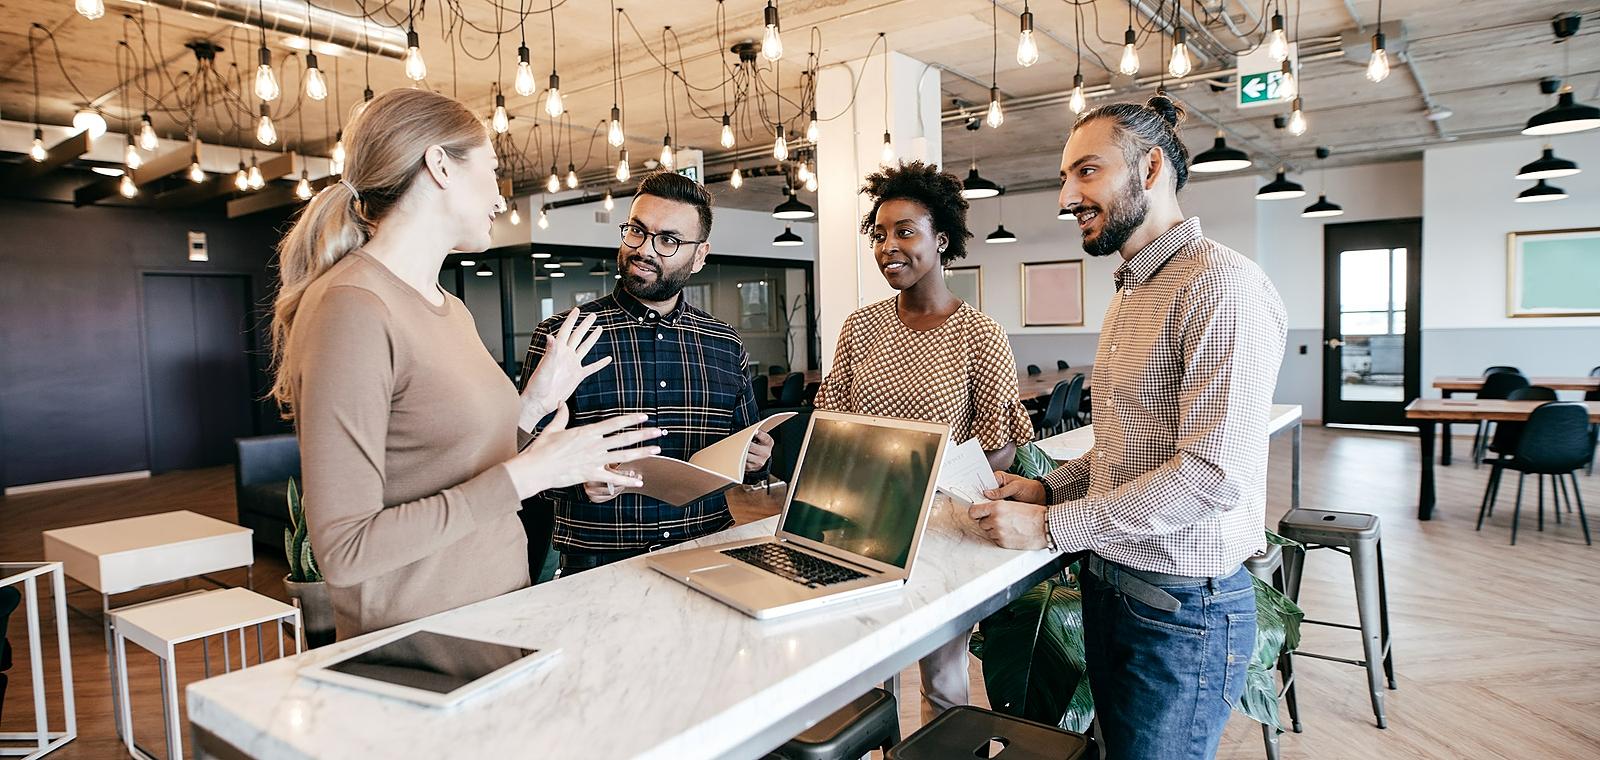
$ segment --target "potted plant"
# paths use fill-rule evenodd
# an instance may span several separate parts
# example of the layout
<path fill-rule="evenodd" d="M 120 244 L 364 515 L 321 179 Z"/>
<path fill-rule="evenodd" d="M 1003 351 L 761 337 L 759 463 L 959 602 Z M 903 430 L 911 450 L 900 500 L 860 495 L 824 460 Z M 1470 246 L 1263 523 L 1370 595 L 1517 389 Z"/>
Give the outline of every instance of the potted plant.
<path fill-rule="evenodd" d="M 332 605 L 326 584 L 316 564 L 304 516 L 300 494 L 293 478 L 288 481 L 287 500 L 291 526 L 283 532 L 289 571 L 284 580 L 286 593 L 301 610 L 301 622 L 307 646 L 314 648 L 335 641 L 335 629 Z"/>

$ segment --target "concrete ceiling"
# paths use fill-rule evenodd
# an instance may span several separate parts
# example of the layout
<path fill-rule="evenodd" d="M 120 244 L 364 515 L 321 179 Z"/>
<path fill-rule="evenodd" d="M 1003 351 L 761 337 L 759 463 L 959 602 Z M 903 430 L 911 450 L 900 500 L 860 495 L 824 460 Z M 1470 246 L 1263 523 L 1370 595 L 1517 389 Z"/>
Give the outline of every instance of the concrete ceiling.
<path fill-rule="evenodd" d="M 1600 102 L 1600 4 L 1543 0 L 1394 0 L 1384 4 L 1384 20 L 1404 23 L 1407 52 L 1386 81 L 1374 85 L 1363 77 L 1363 61 L 1336 54 L 1339 34 L 1376 21 L 1377 0 L 1284 0 L 1291 34 L 1297 25 L 1302 51 L 1330 51 L 1302 63 L 1302 89 L 1311 130 L 1297 138 L 1272 124 L 1280 109 L 1237 110 L 1232 89 L 1214 89 L 1202 75 L 1231 72 L 1231 54 L 1258 44 L 1271 0 L 1207 0 L 1200 4 L 1205 30 L 1190 33 L 1193 48 L 1214 51 L 1189 80 L 1168 88 L 1194 112 L 1185 139 L 1196 152 L 1207 145 L 1219 123 L 1265 174 L 1281 162 L 1305 169 L 1316 146 L 1331 146 L 1334 165 L 1411 158 L 1428 144 L 1514 134 L 1530 115 L 1554 102 L 1535 87 L 1540 77 L 1563 77 L 1574 85 L 1579 101 Z M 196 64 L 187 43 L 201 38 L 222 46 L 216 68 L 224 79 L 253 71 L 257 33 L 239 25 L 127 0 L 108 0 L 106 16 L 90 22 L 59 0 L 12 0 L 0 8 L 0 113 L 6 120 L 31 121 L 34 103 L 27 31 L 34 22 L 53 32 L 55 43 L 36 32 L 41 122 L 66 125 L 77 108 L 93 102 L 120 132 L 124 109 L 118 74 L 119 39 L 139 48 L 138 31 L 122 14 L 143 15 L 150 59 L 164 62 L 164 74 L 149 77 L 152 95 L 171 104 Z M 786 53 L 779 71 L 785 121 L 793 118 L 802 95 L 802 69 L 812 43 L 822 64 L 861 58 L 881 30 L 894 50 L 943 68 L 944 157 L 953 170 L 966 163 L 975 145 L 956 111 L 965 103 L 980 113 L 990 77 L 993 5 L 982 0 L 787 0 L 780 3 Z M 762 0 L 726 0 L 726 33 L 718 32 L 719 4 L 710 0 L 622 2 L 621 62 L 627 131 L 634 167 L 657 152 L 670 118 L 661 59 L 688 81 L 674 84 L 676 143 L 706 149 L 710 175 L 732 169 L 718 145 L 725 45 L 760 37 Z M 1071 115 L 1063 98 L 1077 61 L 1073 4 L 1059 0 L 1033 1 L 1041 58 L 1026 69 L 1014 60 L 1021 0 L 998 2 L 998 83 L 1011 107 L 1001 130 L 979 129 L 975 152 L 985 175 L 1014 189 L 1049 186 Z M 550 130 L 539 99 L 516 96 L 511 87 L 518 42 L 517 3 L 460 0 L 452 4 L 468 22 L 453 21 L 445 6 L 426 2 L 417 25 L 430 72 L 425 84 L 489 112 L 492 82 L 504 81 L 516 141 L 530 158 L 518 188 L 536 189 L 545 167 L 533 167 L 531 125 L 539 120 L 543 140 Z M 599 130 L 612 103 L 611 5 L 599 0 L 564 0 L 555 4 L 557 64 L 571 119 L 573 153 L 586 181 L 602 182 L 612 157 Z M 1155 88 L 1114 80 L 1102 63 L 1116 65 L 1130 6 L 1121 0 L 1084 1 L 1084 73 L 1090 89 L 1118 86 L 1102 97 L 1144 98 Z M 295 112 L 299 63 L 287 61 L 289 36 L 270 32 L 286 95 L 275 106 L 280 133 L 307 153 L 325 155 L 338 113 L 319 104 Z M 345 109 L 359 102 L 369 66 L 373 90 L 409 86 L 399 59 L 319 48 L 321 64 Z M 231 123 L 244 124 L 243 142 L 250 143 L 249 112 L 220 105 L 201 114 L 198 131 L 208 143 L 239 144 Z M 546 2 L 523 25 L 541 90 L 551 67 L 550 15 Z M 768 209 L 779 200 L 780 178 L 750 180 L 742 192 L 715 186 L 723 204 Z M 768 137 L 753 105 L 737 120 L 752 163 L 761 163 Z M 407 3 L 365 0 L 370 23 L 390 28 L 404 23 Z M 1583 15 L 1581 32 L 1563 45 L 1552 44 L 1551 18 L 1569 12 Z M 156 104 L 150 107 L 162 136 L 182 136 L 189 117 Z M 1144 74 L 1157 71 L 1163 43 L 1152 33 L 1141 47 Z M 315 7 L 359 17 L 364 5 L 356 0 L 316 0 Z M 1451 109 L 1455 116 L 1436 123 L 1423 118 L 1427 101 Z M 124 71 L 142 69 L 123 54 Z M 135 90 L 132 115 L 145 108 Z M 766 118 L 773 110 L 771 94 L 764 96 Z M 563 137 L 559 163 L 569 160 Z"/>

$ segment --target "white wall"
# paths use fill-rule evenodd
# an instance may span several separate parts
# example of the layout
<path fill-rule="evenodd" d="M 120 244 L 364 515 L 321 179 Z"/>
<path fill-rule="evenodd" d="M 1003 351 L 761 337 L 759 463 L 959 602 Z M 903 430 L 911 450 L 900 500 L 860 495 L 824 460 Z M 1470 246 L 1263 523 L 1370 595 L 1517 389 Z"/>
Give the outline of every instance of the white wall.
<path fill-rule="evenodd" d="M 591 246 L 614 249 L 619 245 L 617 225 L 626 220 L 632 198 L 615 199 L 615 207 L 603 221 L 597 220 L 596 212 L 605 213 L 601 202 L 553 209 L 549 214 L 550 228 L 540 230 L 535 223 L 541 203 L 580 195 L 575 192 L 517 197 L 522 218 L 521 225 L 511 226 L 508 214 L 502 214 L 493 225 L 492 242 L 495 247 L 534 242 Z M 816 225 L 809 221 L 792 223 L 794 231 L 806 241 L 801 247 L 772 247 L 772 239 L 783 231 L 784 223 L 771 217 L 770 212 L 717 207 L 710 241 L 712 254 L 734 255 L 802 261 L 814 261 L 816 254 Z"/>

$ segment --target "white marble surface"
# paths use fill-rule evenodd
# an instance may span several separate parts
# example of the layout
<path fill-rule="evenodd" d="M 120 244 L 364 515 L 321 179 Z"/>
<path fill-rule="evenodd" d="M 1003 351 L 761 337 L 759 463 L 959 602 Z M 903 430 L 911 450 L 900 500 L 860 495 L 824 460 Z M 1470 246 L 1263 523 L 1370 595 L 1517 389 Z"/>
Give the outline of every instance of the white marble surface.
<path fill-rule="evenodd" d="M 1056 461 L 1062 462 L 1081 456 L 1092 448 L 1094 441 L 1093 425 L 1088 425 L 1038 441 L 1037 445 Z M 1276 404 L 1272 406 L 1268 424 L 1268 437 L 1274 436 L 1302 419 L 1302 409 L 1301 405 L 1288 405 Z"/>
<path fill-rule="evenodd" d="M 193 684 L 187 689 L 190 720 L 254 758 L 442 757 L 691 758 L 726 756 L 793 715 L 809 709 L 812 722 L 857 695 L 851 693 L 825 709 L 812 702 L 888 662 L 898 671 L 923 653 L 908 651 L 922 640 L 1052 562 L 1053 553 L 1000 550 L 977 533 L 969 518 L 940 496 L 907 587 L 884 595 L 789 618 L 759 622 L 629 560 L 418 621 L 430 629 L 563 650 L 551 665 L 446 712 L 297 678 L 296 670 L 344 650 L 358 639 Z M 774 529 L 775 517 L 709 537 L 708 543 L 760 535 Z"/>

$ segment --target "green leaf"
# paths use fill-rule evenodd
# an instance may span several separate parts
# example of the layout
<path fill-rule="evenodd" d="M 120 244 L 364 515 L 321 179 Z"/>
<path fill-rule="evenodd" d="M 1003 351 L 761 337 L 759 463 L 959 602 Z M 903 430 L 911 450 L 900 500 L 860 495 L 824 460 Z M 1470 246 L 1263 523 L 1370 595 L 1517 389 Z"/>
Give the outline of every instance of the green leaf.
<path fill-rule="evenodd" d="M 982 622 L 972 650 L 982 661 L 986 686 L 992 707 L 1000 712 L 1081 732 L 1094 714 L 1083 655 L 1081 594 L 1077 589 L 1051 579 L 1029 590 L 1021 597 Z"/>
<path fill-rule="evenodd" d="M 1009 473 L 1029 478 L 1041 478 L 1059 465 L 1059 464 L 1034 443 L 1027 443 L 1017 448 L 1015 458 Z"/>
<path fill-rule="evenodd" d="M 290 580 L 296 580 L 302 575 L 297 565 L 298 552 L 296 550 L 293 534 L 289 528 L 285 526 L 284 531 L 284 542 L 286 558 L 290 571 Z"/>
<path fill-rule="evenodd" d="M 1274 669 L 1282 651 L 1298 648 L 1303 612 L 1284 595 L 1258 578 L 1252 578 L 1257 608 L 1257 629 L 1254 653 L 1248 665 L 1246 685 L 1238 706 L 1239 711 L 1257 721 L 1283 730 L 1278 715 L 1278 688 Z"/>

